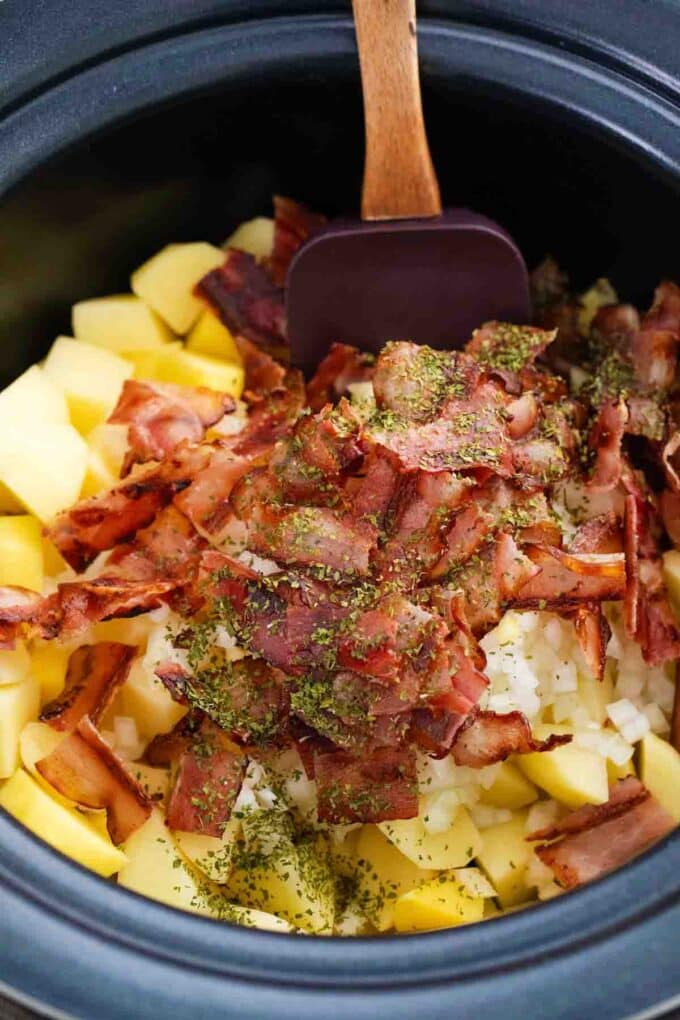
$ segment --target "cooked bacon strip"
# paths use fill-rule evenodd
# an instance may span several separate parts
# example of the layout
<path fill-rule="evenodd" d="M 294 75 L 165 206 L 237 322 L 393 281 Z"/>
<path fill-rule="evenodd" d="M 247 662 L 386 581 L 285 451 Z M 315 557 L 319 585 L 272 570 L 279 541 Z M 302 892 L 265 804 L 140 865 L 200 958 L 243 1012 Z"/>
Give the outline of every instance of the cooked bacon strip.
<path fill-rule="evenodd" d="M 378 407 L 412 422 L 424 423 L 435 417 L 449 401 L 464 402 L 472 397 L 482 374 L 476 360 L 461 352 L 451 351 L 436 351 L 428 347 L 408 342 L 399 341 L 386 344 L 378 357 L 373 378 L 374 391 Z"/>
<path fill-rule="evenodd" d="M 319 411 L 328 403 L 334 403 L 346 393 L 350 384 L 369 380 L 373 372 L 372 357 L 354 347 L 339 343 L 334 343 L 327 354 L 318 366 L 314 375 L 307 385 L 307 402 L 313 411 Z"/>
<path fill-rule="evenodd" d="M 172 829 L 217 837 L 221 836 L 241 787 L 247 761 L 243 753 L 236 750 L 218 726 L 205 717 L 198 730 L 194 733 L 188 746 L 179 754 L 175 779 L 167 809 L 167 824 Z"/>
<path fill-rule="evenodd" d="M 395 500 L 399 481 L 399 473 L 388 452 L 378 445 L 369 452 L 359 470 L 359 474 L 350 478 L 345 487 L 345 492 L 357 518 L 372 520 L 379 528 L 385 525 L 385 516 Z"/>
<path fill-rule="evenodd" d="M 609 624 L 600 604 L 596 603 L 589 604 L 585 603 L 578 605 L 575 609 L 562 613 L 568 618 L 573 620 L 576 636 L 584 655 L 588 667 L 594 679 L 599 681 L 604 678 L 606 663 L 606 652 L 611 632 Z"/>
<path fill-rule="evenodd" d="M 569 554 L 555 547 L 527 546 L 525 551 L 530 559 L 541 570 L 521 587 L 513 600 L 515 605 L 529 608 L 541 603 L 550 608 L 564 601 L 602 601 L 622 598 L 625 590 L 626 573 L 623 554 Z"/>
<path fill-rule="evenodd" d="M 112 840 L 117 845 L 124 842 L 145 822 L 151 813 L 152 803 L 141 787 L 103 739 L 88 716 L 83 716 L 73 731 L 47 756 L 36 763 L 36 767 L 43 778 L 61 794 L 86 808 L 107 810 L 107 827 Z"/>
<path fill-rule="evenodd" d="M 476 357 L 481 364 L 500 369 L 518 372 L 523 368 L 532 364 L 535 360 L 554 340 L 557 334 L 557 329 L 546 330 L 529 326 L 521 326 L 503 322 L 492 321 L 475 330 L 471 339 L 464 348 L 466 352 Z"/>
<path fill-rule="evenodd" d="M 626 573 L 626 588 L 624 596 L 624 603 L 625 625 L 628 636 L 633 638 L 637 635 L 639 627 L 640 582 L 639 573 L 639 550 L 640 528 L 639 501 L 635 495 L 630 494 L 625 497 L 624 532 L 624 542 Z"/>
<path fill-rule="evenodd" d="M 375 528 L 366 522 L 356 521 L 350 514 L 322 507 L 278 508 L 258 505 L 252 508 L 249 518 L 249 549 L 283 564 L 295 564 L 327 567 L 346 574 L 367 574 L 369 567 L 369 554 L 376 544 L 377 536 Z"/>
<path fill-rule="evenodd" d="M 680 492 L 677 493 L 666 490 L 659 496 L 659 507 L 665 528 L 671 540 L 676 546 L 680 546 Z"/>
<path fill-rule="evenodd" d="M 228 444 L 216 444 L 205 466 L 198 470 L 189 485 L 174 497 L 174 505 L 191 521 L 194 526 L 215 541 L 219 541 L 221 532 L 234 515 L 229 499 L 234 487 L 243 476 L 255 466 L 264 462 L 266 454 L 255 454 L 248 456 L 235 454 Z"/>
<path fill-rule="evenodd" d="M 48 606 L 47 601 L 40 593 L 18 586 L 2 586 L 0 590 L 0 649 L 11 649 L 15 647 L 15 642 L 26 625 L 40 625 L 46 619 Z"/>
<path fill-rule="evenodd" d="M 268 263 L 274 282 L 279 286 L 284 286 L 291 261 L 298 250 L 305 241 L 323 227 L 327 219 L 323 216 L 315 213 L 291 199 L 280 196 L 274 196 L 274 208 L 275 218 L 273 251 Z"/>
<path fill-rule="evenodd" d="M 94 560 L 99 553 L 129 539 L 140 529 L 150 524 L 158 512 L 171 501 L 175 494 L 188 486 L 194 476 L 209 460 L 210 448 L 183 446 L 170 458 L 157 466 L 153 465 L 144 468 L 128 480 L 110 491 L 80 502 L 59 514 L 45 532 L 64 558 L 76 571 L 81 572 Z"/>
<path fill-rule="evenodd" d="M 61 694 L 42 708 L 40 719 L 58 731 L 73 732 L 82 716 L 88 715 L 94 725 L 98 723 L 126 678 L 136 651 L 135 647 L 116 642 L 101 642 L 91 645 L 83 645 L 76 649 L 69 658 L 64 689 Z"/>
<path fill-rule="evenodd" d="M 662 460 L 668 485 L 671 490 L 676 493 L 680 493 L 680 476 L 677 471 L 680 467 L 680 431 L 675 431 L 663 447 L 662 454 Z"/>
<path fill-rule="evenodd" d="M 528 391 L 508 405 L 506 409 L 506 414 L 508 418 L 508 432 L 513 440 L 521 439 L 531 431 L 537 422 L 539 414 L 539 406 L 534 394 Z"/>
<path fill-rule="evenodd" d="M 160 512 L 151 524 L 138 532 L 133 542 L 116 548 L 109 557 L 104 572 L 97 580 L 148 582 L 178 580 L 184 583 L 188 581 L 197 565 L 199 556 L 206 544 L 188 519 L 173 506 L 169 506 Z"/>
<path fill-rule="evenodd" d="M 608 401 L 602 405 L 588 438 L 589 447 L 596 453 L 595 462 L 589 485 L 592 490 L 598 492 L 608 492 L 620 483 L 623 466 L 622 457 L 622 442 L 628 420 L 628 410 L 624 399 Z"/>
<path fill-rule="evenodd" d="M 578 527 L 569 547 L 569 553 L 586 554 L 592 553 L 603 554 L 620 553 L 623 549 L 623 540 L 621 523 L 616 513 L 610 511 L 586 521 Z"/>
<path fill-rule="evenodd" d="M 130 581 L 102 576 L 89 581 L 70 582 L 60 585 L 59 594 L 60 621 L 59 632 L 66 638 L 73 637 L 86 630 L 94 623 L 112 618 L 133 616 L 159 607 L 164 597 L 177 588 L 180 582 L 176 580 Z"/>
<path fill-rule="evenodd" d="M 133 465 L 151 460 L 160 461 L 172 454 L 181 442 L 198 443 L 203 439 L 207 428 L 235 409 L 235 401 L 230 395 L 203 387 L 189 387 L 165 383 L 126 380 L 117 404 L 108 421 L 115 424 L 127 424 L 129 449 L 126 455 L 121 474 L 127 476 Z"/>
<path fill-rule="evenodd" d="M 335 824 L 354 822 L 371 822 L 416 817 L 418 810 L 416 764 L 415 754 L 407 748 L 381 748 L 368 755 L 357 757 L 345 751 L 314 753 L 314 771 L 318 792 L 318 816 L 320 821 Z"/>
<path fill-rule="evenodd" d="M 638 495 L 631 493 L 625 499 L 624 531 L 627 581 L 624 602 L 626 632 L 639 642 L 646 662 L 655 665 L 680 657 L 680 630 L 675 613 L 670 603 L 663 579 L 660 559 L 654 548 L 650 532 L 650 514 L 647 506 Z M 652 544 L 652 548 L 644 551 L 642 543 Z M 645 551 L 653 555 L 642 555 Z"/>
<path fill-rule="evenodd" d="M 252 397 L 248 411 L 248 421 L 245 427 L 235 438 L 233 449 L 237 455 L 251 455 L 271 446 L 278 440 L 290 432 L 304 406 L 304 378 L 298 370 L 288 370 L 280 383 L 264 396 Z"/>
<path fill-rule="evenodd" d="M 580 808 L 553 827 L 532 834 L 527 838 L 531 840 L 557 838 L 557 842 L 537 847 L 534 851 L 544 864 L 551 868 L 558 882 L 565 888 L 572 888 L 594 879 L 626 863 L 675 828 L 675 821 L 635 777 L 628 777 L 610 789 L 610 800 L 602 805 Z"/>
<path fill-rule="evenodd" d="M 224 264 L 210 272 L 199 281 L 195 288 L 197 294 L 209 302 L 224 323 L 233 334 L 244 337 L 273 357 L 285 358 L 287 347 L 285 332 L 285 312 L 282 289 L 275 285 L 266 270 L 249 254 L 232 248 L 226 253 Z"/>
<path fill-rule="evenodd" d="M 256 395 L 261 396 L 285 386 L 286 368 L 253 342 L 236 334 L 233 338 L 244 366 L 244 397 Z"/>
<path fill-rule="evenodd" d="M 455 764 L 476 768 L 481 768 L 504 760 L 512 753 L 546 752 L 571 741 L 571 736 L 554 734 L 541 742 L 533 738 L 528 720 L 521 712 L 515 711 L 505 714 L 500 714 L 490 711 L 478 711 L 470 714 L 456 734 L 451 750 Z"/>

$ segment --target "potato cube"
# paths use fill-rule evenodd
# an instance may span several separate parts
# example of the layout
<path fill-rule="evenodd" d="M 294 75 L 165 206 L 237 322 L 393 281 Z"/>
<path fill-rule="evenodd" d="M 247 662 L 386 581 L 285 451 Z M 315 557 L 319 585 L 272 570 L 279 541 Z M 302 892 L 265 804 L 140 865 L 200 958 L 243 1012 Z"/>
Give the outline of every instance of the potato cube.
<path fill-rule="evenodd" d="M 60 510 L 73 504 L 78 498 L 86 471 L 88 452 L 87 445 L 72 425 L 38 423 L 33 425 L 6 426 L 0 434 L 0 478 L 20 504 L 42 522 L 47 522 Z"/>
<path fill-rule="evenodd" d="M 112 844 L 111 840 L 96 829 L 85 815 L 56 801 L 26 772 L 20 769 L 0 788 L 0 805 L 48 844 L 79 863 L 106 878 L 118 871 L 126 862 L 126 856 Z"/>
<path fill-rule="evenodd" d="M 30 721 L 23 728 L 20 734 L 19 745 L 21 762 L 25 770 L 32 775 L 54 795 L 55 799 L 62 800 L 40 775 L 36 768 L 36 762 L 50 754 L 65 738 L 66 734 L 56 730 L 47 724 L 39 721 Z"/>
<path fill-rule="evenodd" d="M 101 458 L 98 454 L 91 450 L 88 454 L 87 467 L 80 494 L 80 499 L 86 499 L 97 495 L 112 488 L 120 480 L 110 472 Z"/>
<path fill-rule="evenodd" d="M 91 452 L 96 454 L 109 473 L 119 480 L 123 463 L 128 447 L 128 425 L 111 424 L 107 422 L 99 425 L 87 435 L 86 440 Z"/>
<path fill-rule="evenodd" d="M 244 383 L 244 371 L 241 364 L 190 351 L 178 343 L 168 345 L 163 349 L 132 352 L 130 356 L 135 366 L 135 379 L 172 383 L 185 386 L 206 387 L 229 394 L 236 398 L 240 397 Z"/>
<path fill-rule="evenodd" d="M 0 517 L 0 585 L 15 585 L 37 591 L 42 591 L 44 572 L 42 538 L 42 529 L 40 524 L 33 516 L 22 515 Z"/>
<path fill-rule="evenodd" d="M 0 392 L 0 421 L 17 426 L 24 422 L 33 425 L 41 423 L 65 425 L 69 423 L 69 410 L 63 393 L 41 366 L 34 364 L 8 386 Z"/>
<path fill-rule="evenodd" d="M 187 708 L 174 701 L 169 692 L 158 678 L 145 667 L 141 660 L 135 660 L 129 674 L 121 690 L 121 700 L 123 713 L 134 718 L 140 734 L 149 739 L 159 734 L 169 732 L 187 712 Z"/>
<path fill-rule="evenodd" d="M 80 433 L 85 435 L 108 418 L 117 403 L 125 380 L 133 375 L 133 366 L 110 350 L 66 337 L 59 337 L 52 346 L 45 362 L 45 372 L 64 392 L 69 407 L 72 423 Z"/>
<path fill-rule="evenodd" d="M 485 896 L 475 892 L 470 883 L 463 881 L 463 874 L 466 868 L 443 873 L 411 891 L 403 894 L 396 900 L 394 923 L 395 929 L 400 932 L 415 931 L 424 931 L 456 926 L 481 920 L 485 912 Z"/>
<path fill-rule="evenodd" d="M 597 753 L 570 743 L 548 752 L 534 752 L 517 756 L 517 764 L 528 778 L 552 797 L 574 810 L 587 803 L 600 804 L 608 800 L 609 794 L 606 760 Z M 552 732 L 569 733 L 568 728 L 545 725 L 534 727 L 534 734 L 539 739 L 544 739 Z"/>
<path fill-rule="evenodd" d="M 447 870 L 464 866 L 473 858 L 481 846 L 480 834 L 465 807 L 460 806 L 457 811 L 450 827 L 442 832 L 429 833 L 421 817 L 379 823 L 379 829 L 403 855 L 420 867 L 428 869 Z"/>
<path fill-rule="evenodd" d="M 175 333 L 186 334 L 205 307 L 205 303 L 193 294 L 193 289 L 203 276 L 224 263 L 226 254 L 221 249 L 204 242 L 167 245 L 132 274 L 131 285 L 132 291 L 159 314 Z"/>
<path fill-rule="evenodd" d="M 629 775 L 635 775 L 635 769 L 632 756 L 628 761 L 617 766 L 609 757 L 606 761 L 607 774 L 609 782 L 612 783 Z"/>
<path fill-rule="evenodd" d="M 249 253 L 259 260 L 269 257 L 272 253 L 274 241 L 274 220 L 267 217 L 257 217 L 241 224 L 223 244 L 223 248 L 234 248 Z"/>
<path fill-rule="evenodd" d="M 242 359 L 230 332 L 210 309 L 203 312 L 188 335 L 186 341 L 186 350 L 224 360 L 242 366 Z"/>
<path fill-rule="evenodd" d="M 396 900 L 399 896 L 408 892 L 434 877 L 435 871 L 420 867 L 401 853 L 383 834 L 376 825 L 368 824 L 361 828 L 356 850 L 357 900 L 359 906 L 379 931 L 385 931 L 393 927 Z"/>
<path fill-rule="evenodd" d="M 39 710 L 39 683 L 29 672 L 17 683 L 0 686 L 0 779 L 11 776 L 19 764 L 20 735 L 26 723 L 36 718 Z"/>
<path fill-rule="evenodd" d="M 41 703 L 46 704 L 59 696 L 64 688 L 68 662 L 72 649 L 53 641 L 47 641 L 34 643 L 31 653 L 32 670 L 40 685 L 41 693 Z"/>
<path fill-rule="evenodd" d="M 17 641 L 14 649 L 0 650 L 0 686 L 19 683 L 26 677 L 31 667 L 31 658 L 22 641 Z"/>
<path fill-rule="evenodd" d="M 670 550 L 663 554 L 663 578 L 675 607 L 678 612 L 680 612 L 680 551 L 676 550 Z"/>
<path fill-rule="evenodd" d="M 672 745 L 652 732 L 648 732 L 640 741 L 640 777 L 645 786 L 673 818 L 680 824 L 680 755 Z"/>
<path fill-rule="evenodd" d="M 538 798 L 538 792 L 535 787 L 514 764 L 509 761 L 505 761 L 500 766 L 496 778 L 491 786 L 480 793 L 480 801 L 484 804 L 510 810 L 516 810 L 532 803 Z"/>
<path fill-rule="evenodd" d="M 151 799 L 160 804 L 164 804 L 168 797 L 170 785 L 170 770 L 167 768 L 152 766 L 142 762 L 128 763 L 128 770 L 139 783 L 144 791 Z"/>
<path fill-rule="evenodd" d="M 614 700 L 614 682 L 611 669 L 607 668 L 601 681 L 591 676 L 580 676 L 578 680 L 578 696 L 592 720 L 603 726 L 607 720 L 606 706 Z"/>
<path fill-rule="evenodd" d="M 533 890 L 527 881 L 526 868 L 533 855 L 532 845 L 526 841 L 527 832 L 526 827 L 527 811 L 521 811 L 516 813 L 511 820 L 488 827 L 482 831 L 483 847 L 477 855 L 477 862 L 486 874 L 497 893 L 498 900 L 503 908 L 512 907 L 533 898 Z"/>
<path fill-rule="evenodd" d="M 75 304 L 72 310 L 73 333 L 76 339 L 120 353 L 135 349 L 157 346 L 172 339 L 172 333 L 163 321 L 143 300 L 132 294 L 119 294 L 82 301 Z"/>
<path fill-rule="evenodd" d="M 241 824 L 238 819 L 232 818 L 226 823 L 221 838 L 189 832 L 173 831 L 173 837 L 184 856 L 211 880 L 219 884 L 224 884 L 228 881 L 233 865 L 234 852 L 241 829 Z"/>

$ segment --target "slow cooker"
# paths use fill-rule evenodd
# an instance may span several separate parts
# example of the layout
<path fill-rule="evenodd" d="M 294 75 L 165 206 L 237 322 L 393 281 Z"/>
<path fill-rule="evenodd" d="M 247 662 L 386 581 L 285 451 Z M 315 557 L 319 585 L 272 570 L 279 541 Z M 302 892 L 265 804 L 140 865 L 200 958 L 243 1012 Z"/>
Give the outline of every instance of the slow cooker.
<path fill-rule="evenodd" d="M 268 211 L 272 192 L 288 194 L 332 215 L 357 209 L 363 152 L 358 68 L 349 2 L 302 0 L 139 0 L 62 4 L 6 0 L 0 7 L 0 322 L 3 383 L 41 355 L 58 331 L 66 331 L 72 301 L 125 288 L 129 270 L 169 240 L 222 239 L 242 219 Z M 680 1003 L 680 832 L 609 877 L 553 902 L 474 926 L 434 934 L 366 939 L 304 938 L 242 929 L 170 910 L 99 879 L 52 851 L 4 814 L 0 814 L 0 990 L 50 1016 L 135 1020 L 161 1017 L 315 1020 L 329 1014 L 340 1020 L 543 1016 L 565 1020 L 663 1015 Z M 468 204 L 507 225 L 531 264 L 551 252 L 581 286 L 606 273 L 625 298 L 645 302 L 660 276 L 679 276 L 680 86 L 677 61 L 680 9 L 672 0 L 609 0 L 596 4 L 533 0 L 429 0 L 420 4 L 420 49 L 426 118 L 446 204 Z"/>

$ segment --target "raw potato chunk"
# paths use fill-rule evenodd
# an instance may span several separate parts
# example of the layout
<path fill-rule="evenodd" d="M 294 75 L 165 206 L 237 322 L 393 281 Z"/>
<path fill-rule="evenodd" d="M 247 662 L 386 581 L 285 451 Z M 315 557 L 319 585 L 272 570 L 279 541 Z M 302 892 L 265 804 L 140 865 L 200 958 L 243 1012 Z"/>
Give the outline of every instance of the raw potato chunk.
<path fill-rule="evenodd" d="M 56 730 L 47 724 L 39 721 L 30 721 L 24 727 L 21 732 L 19 741 L 21 762 L 25 770 L 31 774 L 40 782 L 41 777 L 35 766 L 36 762 L 50 754 L 62 741 L 67 734 Z M 63 799 L 55 794 L 55 799 Z M 43 785 L 47 785 L 46 781 L 42 780 Z"/>
<path fill-rule="evenodd" d="M 680 824 L 680 755 L 673 746 L 650 731 L 642 739 L 640 746 L 640 779 L 667 812 Z"/>
<path fill-rule="evenodd" d="M 76 339 L 120 353 L 136 349 L 157 346 L 172 339 L 172 333 L 163 321 L 145 302 L 135 295 L 121 294 L 87 300 L 76 303 L 72 310 L 73 331 Z"/>
<path fill-rule="evenodd" d="M 179 343 L 172 343 L 161 349 L 133 352 L 129 355 L 135 366 L 135 379 L 165 382 L 186 386 L 201 386 L 227 393 L 236 398 L 240 397 L 244 383 L 244 371 L 240 363 L 227 361 L 188 350 Z"/>
<path fill-rule="evenodd" d="M 624 778 L 629 775 L 635 775 L 635 769 L 632 757 L 628 761 L 620 765 L 615 764 L 610 758 L 606 760 L 607 775 L 610 783 L 615 782 L 620 779 Z"/>
<path fill-rule="evenodd" d="M 221 838 L 189 832 L 173 831 L 173 836 L 183 855 L 211 880 L 219 884 L 225 884 L 228 880 L 231 872 L 235 846 L 241 830 L 240 820 L 233 818 L 226 823 Z"/>
<path fill-rule="evenodd" d="M 538 798 L 538 792 L 535 787 L 514 764 L 509 761 L 505 761 L 500 766 L 496 778 L 491 786 L 480 793 L 480 800 L 483 804 L 511 810 L 516 810 L 532 803 Z"/>
<path fill-rule="evenodd" d="M 555 799 L 575 810 L 586 803 L 597 804 L 605 803 L 609 796 L 606 760 L 592 751 L 575 746 L 571 743 L 559 747 L 549 752 L 534 752 L 518 756 L 517 763 L 526 776 Z M 552 732 L 569 732 L 568 728 L 545 725 L 534 727 L 534 734 L 537 739 L 544 739 Z"/>
<path fill-rule="evenodd" d="M 267 217 L 257 217 L 241 224 L 223 244 L 223 248 L 235 248 L 248 253 L 260 260 L 269 257 L 272 253 L 274 241 L 274 220 Z"/>
<path fill-rule="evenodd" d="M 170 783 L 170 771 L 166 768 L 152 766 L 142 762 L 128 763 L 128 769 L 132 775 L 140 784 L 145 793 L 155 802 L 162 803 L 166 801 L 168 796 Z"/>
<path fill-rule="evenodd" d="M 186 342 L 186 349 L 193 352 L 210 356 L 241 365 L 242 360 L 232 336 L 228 329 L 211 310 L 206 310 L 201 315 L 187 337 Z"/>
<path fill-rule="evenodd" d="M 14 649 L 0 650 L 0 686 L 19 683 L 25 678 L 31 667 L 31 659 L 22 641 L 17 641 Z"/>
<path fill-rule="evenodd" d="M 446 870 L 462 867 L 470 861 L 481 847 L 481 839 L 480 834 L 466 809 L 462 805 L 457 811 L 451 826 L 443 832 L 429 833 L 420 817 L 379 823 L 379 829 L 401 853 L 418 866 L 425 869 Z"/>
<path fill-rule="evenodd" d="M 44 423 L 65 425 L 69 423 L 69 413 L 67 403 L 62 391 L 37 363 L 28 369 L 8 386 L 0 392 L 0 421 L 18 426 L 23 422 L 33 424 Z"/>
<path fill-rule="evenodd" d="M 112 488 L 120 480 L 110 472 L 101 458 L 98 454 L 91 450 L 88 453 L 87 467 L 80 494 L 82 499 L 86 499 Z"/>
<path fill-rule="evenodd" d="M 44 575 L 44 569 L 41 525 L 34 517 L 26 515 L 0 517 L 0 585 L 16 585 L 36 591 L 42 591 Z"/>
<path fill-rule="evenodd" d="M 128 425 L 102 423 L 95 428 L 86 438 L 90 451 L 96 454 L 110 474 L 119 479 L 128 444 Z"/>
<path fill-rule="evenodd" d="M 133 366 L 110 350 L 66 337 L 59 337 L 50 348 L 45 364 L 45 371 L 64 392 L 69 407 L 72 423 L 83 436 L 107 419 L 118 401 L 124 381 L 133 375 Z"/>
<path fill-rule="evenodd" d="M 162 682 L 145 668 L 141 661 L 137 660 L 133 664 L 121 692 L 123 713 L 134 718 L 141 735 L 149 739 L 159 734 L 169 732 L 187 712 L 187 708 L 174 701 Z"/>
<path fill-rule="evenodd" d="M 663 554 L 663 577 L 670 594 L 676 610 L 680 611 L 680 551 L 676 550 L 671 550 Z"/>
<path fill-rule="evenodd" d="M 486 874 L 497 893 L 498 900 L 503 908 L 515 906 L 533 898 L 532 887 L 527 884 L 526 868 L 533 855 L 532 845 L 526 841 L 526 811 L 520 811 L 511 820 L 491 826 L 482 831 L 483 847 L 477 855 L 477 862 Z"/>
<path fill-rule="evenodd" d="M 39 683 L 29 672 L 19 683 L 8 684 L 0 687 L 0 780 L 13 774 L 19 763 L 19 737 L 26 723 L 36 718 L 39 710 Z"/>
<path fill-rule="evenodd" d="M 495 895 L 494 890 L 476 868 L 447 871 L 415 889 L 400 896 L 396 901 L 394 925 L 398 932 L 431 930 L 456 926 L 481 920 L 485 915 L 485 899 Z"/>
<path fill-rule="evenodd" d="M 602 680 L 598 680 L 590 676 L 580 676 L 578 682 L 578 697 L 585 707 L 591 719 L 603 726 L 607 720 L 606 706 L 614 700 L 614 683 L 611 669 L 608 667 Z"/>
<path fill-rule="evenodd" d="M 126 864 L 126 856 L 112 844 L 111 840 L 95 827 L 85 815 L 56 801 L 30 776 L 20 768 L 0 789 L 0 805 L 48 844 L 79 863 L 105 877 L 109 877 Z"/>
<path fill-rule="evenodd" d="M 367 824 L 361 828 L 356 850 L 357 901 L 362 910 L 380 932 L 393 928 L 396 901 L 399 896 L 416 888 L 434 876 L 434 871 L 419 867 L 401 853 L 382 833 L 377 825 Z"/>
<path fill-rule="evenodd" d="M 205 242 L 168 245 L 146 262 L 131 275 L 131 287 L 134 293 L 141 298 L 162 317 L 175 333 L 186 334 L 206 305 L 193 294 L 193 288 L 203 276 L 224 263 L 225 259 L 224 251 Z"/>
<path fill-rule="evenodd" d="M 58 424 L 25 424 L 17 427 L 7 426 L 0 431 L 0 478 L 16 499 L 43 523 L 49 521 L 60 510 L 74 503 L 78 498 L 86 470 L 88 453 L 86 444 L 73 426 Z"/>

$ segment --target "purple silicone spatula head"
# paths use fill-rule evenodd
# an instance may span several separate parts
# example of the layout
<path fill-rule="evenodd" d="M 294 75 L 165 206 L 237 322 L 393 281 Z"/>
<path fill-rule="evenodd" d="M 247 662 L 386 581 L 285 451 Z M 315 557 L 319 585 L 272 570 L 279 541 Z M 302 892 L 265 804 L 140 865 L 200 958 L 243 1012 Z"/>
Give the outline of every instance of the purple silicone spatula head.
<path fill-rule="evenodd" d="M 335 221 L 313 236 L 299 251 L 290 268 L 287 284 L 287 322 L 293 363 L 310 371 L 336 340 L 377 352 L 387 340 L 406 339 L 440 348 L 459 346 L 477 325 L 493 319 L 527 323 L 530 313 L 527 271 L 520 252 L 506 231 L 488 218 L 462 208 L 443 211 L 424 127 L 418 72 L 414 0 L 353 0 L 364 99 L 366 151 L 362 197 L 362 221 Z"/>

